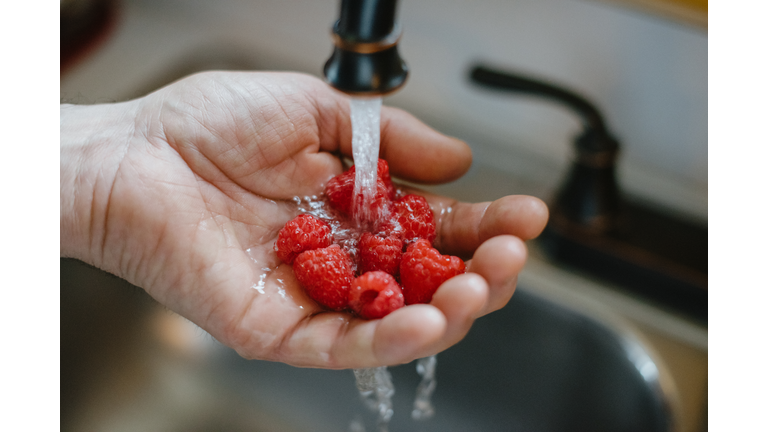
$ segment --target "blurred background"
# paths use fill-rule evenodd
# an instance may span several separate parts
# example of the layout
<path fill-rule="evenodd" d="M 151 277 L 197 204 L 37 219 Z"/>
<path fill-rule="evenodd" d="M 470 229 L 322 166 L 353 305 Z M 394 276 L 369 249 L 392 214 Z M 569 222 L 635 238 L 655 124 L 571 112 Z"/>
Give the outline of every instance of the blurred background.
<path fill-rule="evenodd" d="M 707 95 L 707 2 L 694 0 L 423 0 L 398 2 L 398 15 L 404 31 L 398 49 L 411 70 L 406 86 L 383 102 L 406 109 L 439 131 L 464 139 L 476 157 L 467 177 L 431 190 L 467 201 L 486 201 L 510 194 L 528 193 L 551 202 L 574 158 L 573 138 L 582 129 L 577 117 L 559 105 L 535 98 L 509 95 L 478 88 L 469 81 L 468 70 L 479 62 L 563 85 L 579 93 L 599 107 L 621 146 L 615 177 L 626 198 L 706 230 L 708 182 Z M 462 430 L 706 430 L 707 354 L 706 285 L 697 295 L 704 307 L 692 313 L 664 300 L 551 258 L 533 241 L 530 262 L 520 279 L 521 297 L 457 347 L 454 354 L 445 353 L 449 366 L 438 366 L 438 397 L 445 397 L 444 406 L 459 406 L 472 389 L 459 384 L 471 379 L 456 371 L 490 356 L 512 356 L 508 365 L 488 363 L 514 383 L 488 396 L 492 400 L 510 400 L 488 412 L 467 401 L 468 408 L 441 424 L 439 398 L 437 421 L 395 429 Z M 304 403 L 304 411 L 320 410 L 324 398 L 295 401 L 302 389 L 323 389 L 337 385 L 352 393 L 338 399 L 357 403 L 350 372 L 302 371 L 256 362 L 239 363 L 200 330 L 154 304 L 141 290 L 74 261 L 62 259 L 62 430 L 335 430 L 346 429 L 355 412 L 324 407 L 338 418 L 323 426 L 279 408 Z M 209 69 L 300 71 L 319 76 L 332 48 L 330 28 L 340 12 L 338 0 L 265 1 L 261 0 L 61 0 L 61 103 L 106 103 L 139 97 L 188 74 Z M 485 334 L 509 334 L 508 352 L 482 354 Z M 560 388 L 582 388 L 586 406 L 553 401 Z M 605 385 L 622 394 L 643 394 L 607 410 L 590 410 L 615 399 Z M 655 366 L 656 376 L 642 374 L 635 352 Z M 565 364 L 572 365 L 568 373 L 544 386 L 543 380 Z M 535 393 L 543 387 L 534 407 L 514 395 Z M 610 384 L 597 385 L 600 371 L 616 371 Z M 276 398 L 242 389 L 249 386 L 267 388 Z M 494 378 L 473 376 L 472 381 L 488 384 Z M 529 372 L 515 376 L 510 364 Z M 611 423 L 622 416 L 634 425 Z M 573 339 L 562 340 L 565 331 L 575 331 Z M 582 337 L 594 342 L 571 346 Z M 524 346 L 529 355 L 513 358 Z M 592 385 L 573 386 L 589 379 Z"/>
<path fill-rule="evenodd" d="M 405 108 L 441 130 L 468 140 L 479 161 L 506 172 L 515 163 L 528 174 L 539 173 L 538 181 L 555 183 L 565 170 L 570 150 L 566 140 L 579 129 L 575 119 L 558 108 L 538 101 L 492 97 L 471 87 L 466 76 L 470 64 L 480 61 L 545 77 L 583 92 L 601 108 L 623 142 L 620 182 L 632 192 L 699 217 L 706 218 L 707 174 L 707 27 L 656 15 L 641 9 L 598 0 L 485 0 L 481 2 L 423 1 L 399 3 L 399 15 L 404 31 L 399 50 L 411 69 L 408 84 L 385 102 Z M 338 15 L 339 1 L 275 1 L 229 0 L 221 2 L 157 0 L 125 0 L 112 3 L 108 27 L 83 55 L 87 61 L 62 57 L 61 99 L 89 103 L 135 98 L 204 64 L 207 68 L 294 70 L 319 75 L 331 51 L 330 27 Z M 70 0 L 82 3 L 105 3 L 97 0 Z"/>

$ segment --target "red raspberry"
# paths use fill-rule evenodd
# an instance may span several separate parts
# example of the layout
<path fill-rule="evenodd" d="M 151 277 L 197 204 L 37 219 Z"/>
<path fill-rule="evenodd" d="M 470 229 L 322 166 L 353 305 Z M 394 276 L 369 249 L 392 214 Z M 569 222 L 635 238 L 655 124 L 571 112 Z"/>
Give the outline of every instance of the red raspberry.
<path fill-rule="evenodd" d="M 425 198 L 414 194 L 409 194 L 395 201 L 392 207 L 391 214 L 391 218 L 380 225 L 379 231 L 386 234 L 400 237 L 404 242 L 407 245 L 419 239 L 427 240 L 431 244 L 434 240 L 436 236 L 436 225 L 434 215 Z"/>
<path fill-rule="evenodd" d="M 440 285 L 448 279 L 465 272 L 465 264 L 459 257 L 442 255 L 425 240 L 419 240 L 409 246 L 403 255 L 400 268 L 400 276 L 406 304 L 429 303 L 433 295 Z"/>
<path fill-rule="evenodd" d="M 351 200 L 354 188 L 355 174 L 354 176 L 353 166 L 351 169 L 330 179 L 326 185 L 324 191 L 331 206 L 346 215 L 349 215 L 351 207 Z"/>
<path fill-rule="evenodd" d="M 325 188 L 325 193 L 331 206 L 345 215 L 352 216 L 352 197 L 354 190 L 356 168 L 354 166 L 347 171 L 329 180 Z M 389 205 L 395 196 L 395 190 L 389 175 L 389 169 L 386 161 L 379 159 L 377 167 L 377 173 L 376 192 L 370 207 L 373 217 L 377 219 Z"/>
<path fill-rule="evenodd" d="M 402 255 L 403 243 L 398 237 L 382 237 L 368 233 L 363 233 L 358 244 L 359 249 L 360 263 L 362 273 L 379 270 L 394 276 L 398 275 Z"/>
<path fill-rule="evenodd" d="M 349 305 L 351 309 L 361 317 L 365 319 L 376 319 L 381 318 L 404 305 L 404 297 L 402 291 L 393 276 L 387 273 L 380 271 L 370 271 L 353 280 L 349 293 Z"/>
<path fill-rule="evenodd" d="M 310 215 L 306 214 L 302 214 L 287 223 L 280 231 L 274 247 L 278 257 L 285 263 L 292 264 L 295 258 L 302 252 L 309 250 L 327 247 L 331 245 L 332 239 L 331 228 L 329 224 Z"/>
<path fill-rule="evenodd" d="M 297 278 L 309 296 L 318 303 L 328 309 L 339 311 L 344 309 L 348 306 L 349 290 L 354 276 L 349 257 L 339 246 L 335 244 L 325 248 L 312 250 L 303 252 L 296 257 L 293 268 Z"/>
<path fill-rule="evenodd" d="M 378 179 L 382 181 L 385 186 L 387 191 L 387 195 L 390 201 L 394 200 L 396 196 L 396 190 L 392 182 L 389 170 L 388 163 L 382 159 L 378 159 L 377 168 L 377 175 Z"/>

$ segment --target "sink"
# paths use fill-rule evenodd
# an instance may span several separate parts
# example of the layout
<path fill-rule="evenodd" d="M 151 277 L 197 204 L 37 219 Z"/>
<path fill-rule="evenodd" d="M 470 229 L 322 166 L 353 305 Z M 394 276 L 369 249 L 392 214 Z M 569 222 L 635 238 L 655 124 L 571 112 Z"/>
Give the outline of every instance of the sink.
<path fill-rule="evenodd" d="M 375 418 L 360 399 L 352 371 L 297 368 L 278 363 L 243 359 L 190 322 L 163 308 L 137 287 L 75 260 L 61 259 L 61 426 L 64 431 L 348 431 L 353 423 L 375 431 Z M 389 368 L 396 388 L 390 431 L 582 431 L 641 432 L 678 430 L 674 388 L 665 381 L 664 366 L 634 333 L 630 325 L 587 315 L 540 296 L 523 284 L 505 308 L 478 320 L 464 340 L 437 356 L 437 386 L 432 398 L 436 413 L 433 418 L 419 422 L 409 418 L 419 379 L 414 363 Z"/>

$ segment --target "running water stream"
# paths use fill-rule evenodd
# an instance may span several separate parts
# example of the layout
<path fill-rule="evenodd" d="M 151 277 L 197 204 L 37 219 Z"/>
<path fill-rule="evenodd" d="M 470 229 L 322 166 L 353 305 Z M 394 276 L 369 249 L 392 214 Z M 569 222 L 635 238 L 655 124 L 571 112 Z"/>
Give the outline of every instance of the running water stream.
<path fill-rule="evenodd" d="M 380 144 L 380 114 L 382 103 L 382 97 L 374 98 L 350 98 L 350 114 L 352 126 L 352 144 L 353 156 L 356 172 L 355 177 L 353 209 L 362 211 L 354 211 L 354 218 L 359 227 L 363 227 L 374 219 L 370 209 L 376 190 L 377 166 Z"/>
<path fill-rule="evenodd" d="M 373 218 L 370 209 L 376 189 L 377 167 L 380 144 L 380 117 L 382 98 L 350 98 L 350 114 L 352 126 L 352 152 L 356 171 L 355 178 L 353 209 L 362 209 L 361 213 L 354 212 L 355 223 L 361 228 L 371 223 Z M 386 367 L 353 370 L 356 380 L 358 390 L 369 408 L 377 414 L 377 424 L 378 432 L 387 432 L 390 419 L 394 413 L 392 407 L 392 397 L 395 391 L 391 375 Z M 436 384 L 435 377 L 436 357 L 432 356 L 417 361 L 417 372 L 423 378 L 417 389 L 412 418 L 419 420 L 431 417 L 434 411 L 431 402 L 431 396 Z M 363 430 L 362 425 L 353 422 L 351 429 L 358 431 Z M 360 206 L 357 200 L 363 201 Z"/>

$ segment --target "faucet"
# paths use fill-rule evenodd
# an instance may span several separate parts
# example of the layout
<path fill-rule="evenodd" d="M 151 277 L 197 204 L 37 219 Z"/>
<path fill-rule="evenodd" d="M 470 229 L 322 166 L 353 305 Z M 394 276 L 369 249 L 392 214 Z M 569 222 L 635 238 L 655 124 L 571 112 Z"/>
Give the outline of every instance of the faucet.
<path fill-rule="evenodd" d="M 407 66 L 399 54 L 397 46 L 401 33 L 401 27 L 395 18 L 397 0 L 342 0 L 339 18 L 331 29 L 334 46 L 333 53 L 324 66 L 324 74 L 328 83 L 333 87 L 347 94 L 357 96 L 381 96 L 394 92 L 404 85 L 408 74 Z"/>
<path fill-rule="evenodd" d="M 604 117 L 595 105 L 582 96 L 559 85 L 478 64 L 471 68 L 468 78 L 474 83 L 488 89 L 546 99 L 568 108 L 578 115 L 584 129 L 574 139 L 575 157 L 561 187 L 551 202 L 550 220 L 540 240 L 543 251 L 555 261 L 579 269 L 680 312 L 700 322 L 706 322 L 708 309 L 707 246 L 707 228 L 699 223 L 673 215 L 628 197 L 621 190 L 614 174 L 620 144 L 610 132 Z"/>
<path fill-rule="evenodd" d="M 544 98 L 561 104 L 569 108 L 578 115 L 584 128 L 575 140 L 576 156 L 567 179 L 553 203 L 551 215 L 553 222 L 576 225 L 581 229 L 597 234 L 603 234 L 615 230 L 620 222 L 621 198 L 615 175 L 616 161 L 620 145 L 608 129 L 602 114 L 596 106 L 582 96 L 564 88 L 538 80 L 493 69 L 479 64 L 471 70 L 470 79 L 475 83 L 489 88 Z"/>

